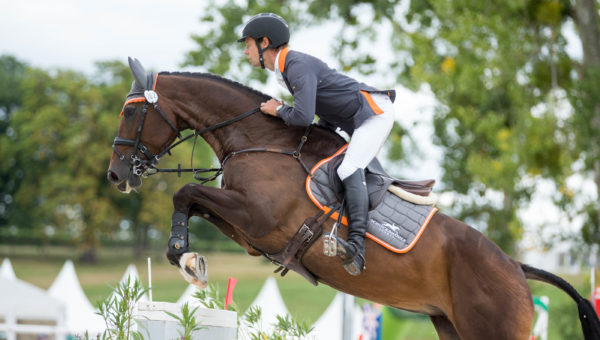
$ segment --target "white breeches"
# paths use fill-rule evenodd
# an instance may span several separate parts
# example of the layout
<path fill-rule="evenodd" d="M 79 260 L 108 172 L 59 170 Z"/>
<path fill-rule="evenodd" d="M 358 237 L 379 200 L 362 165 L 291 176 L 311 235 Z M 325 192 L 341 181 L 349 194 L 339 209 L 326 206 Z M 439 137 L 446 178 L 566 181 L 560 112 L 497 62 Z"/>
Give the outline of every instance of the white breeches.
<path fill-rule="evenodd" d="M 351 175 L 358 169 L 365 169 L 370 162 L 376 157 L 391 131 L 395 118 L 393 104 L 388 96 L 384 94 L 370 94 L 373 100 L 379 108 L 381 108 L 384 112 L 378 115 L 374 115 L 367 119 L 353 132 L 343 160 L 337 171 L 339 178 L 343 180 Z"/>

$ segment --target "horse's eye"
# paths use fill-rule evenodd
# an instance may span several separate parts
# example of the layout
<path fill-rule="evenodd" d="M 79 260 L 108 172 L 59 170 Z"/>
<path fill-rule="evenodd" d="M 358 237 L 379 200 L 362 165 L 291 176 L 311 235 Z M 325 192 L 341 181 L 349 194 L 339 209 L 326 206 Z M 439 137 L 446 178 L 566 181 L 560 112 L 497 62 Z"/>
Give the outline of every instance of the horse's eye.
<path fill-rule="evenodd" d="M 132 106 L 129 106 L 124 109 L 124 115 L 126 118 L 130 118 L 135 112 L 136 111 L 136 107 Z"/>

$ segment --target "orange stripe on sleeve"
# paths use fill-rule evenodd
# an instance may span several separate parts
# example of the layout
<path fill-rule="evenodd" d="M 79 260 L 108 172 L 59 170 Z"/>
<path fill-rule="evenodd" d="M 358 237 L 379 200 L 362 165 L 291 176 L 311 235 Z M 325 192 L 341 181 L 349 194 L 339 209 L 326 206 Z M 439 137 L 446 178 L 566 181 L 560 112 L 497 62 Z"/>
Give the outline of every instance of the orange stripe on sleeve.
<path fill-rule="evenodd" d="M 361 93 L 366 99 L 369 105 L 376 115 L 378 115 L 384 112 L 380 107 L 378 107 L 369 93 L 365 91 L 360 91 Z"/>

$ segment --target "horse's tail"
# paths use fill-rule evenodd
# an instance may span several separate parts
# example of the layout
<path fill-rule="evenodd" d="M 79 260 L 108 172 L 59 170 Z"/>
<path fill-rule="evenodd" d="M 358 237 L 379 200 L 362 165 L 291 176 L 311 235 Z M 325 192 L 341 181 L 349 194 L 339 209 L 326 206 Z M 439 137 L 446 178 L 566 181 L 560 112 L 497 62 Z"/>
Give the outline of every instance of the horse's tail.
<path fill-rule="evenodd" d="M 564 291 L 578 304 L 579 316 L 585 339 L 588 340 L 600 339 L 600 321 L 589 300 L 584 298 L 567 282 L 563 279 L 551 273 L 521 263 L 521 267 L 525 274 L 526 278 L 545 282 L 559 288 Z"/>

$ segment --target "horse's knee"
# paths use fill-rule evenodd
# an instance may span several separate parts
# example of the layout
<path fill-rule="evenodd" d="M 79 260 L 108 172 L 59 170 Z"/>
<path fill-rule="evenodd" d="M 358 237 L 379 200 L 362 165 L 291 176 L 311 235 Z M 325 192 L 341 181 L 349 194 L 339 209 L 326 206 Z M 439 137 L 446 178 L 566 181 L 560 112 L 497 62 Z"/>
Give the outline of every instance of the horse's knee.
<path fill-rule="evenodd" d="M 189 205 L 191 195 L 191 191 L 194 190 L 195 184 L 193 183 L 188 183 L 178 190 L 173 196 L 173 203 L 175 210 L 186 210 Z"/>

